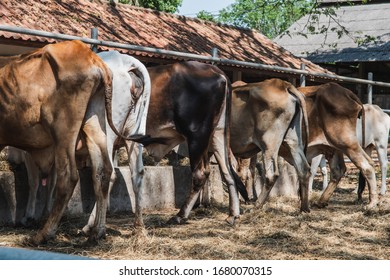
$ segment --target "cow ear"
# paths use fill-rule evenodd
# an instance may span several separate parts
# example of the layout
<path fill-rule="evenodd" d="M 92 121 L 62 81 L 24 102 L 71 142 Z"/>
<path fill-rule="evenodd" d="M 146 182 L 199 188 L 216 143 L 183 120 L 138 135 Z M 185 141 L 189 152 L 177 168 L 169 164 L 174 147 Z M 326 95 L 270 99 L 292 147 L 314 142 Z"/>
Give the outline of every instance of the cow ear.
<path fill-rule="evenodd" d="M 238 87 L 242 87 L 247 85 L 248 84 L 242 81 L 237 81 L 233 83 L 232 82 L 232 87 L 233 89 Z"/>
<path fill-rule="evenodd" d="M 129 74 L 132 81 L 131 93 L 134 99 L 137 100 L 140 96 L 142 93 L 144 88 L 143 81 L 136 73 L 134 68 L 129 71 Z"/>

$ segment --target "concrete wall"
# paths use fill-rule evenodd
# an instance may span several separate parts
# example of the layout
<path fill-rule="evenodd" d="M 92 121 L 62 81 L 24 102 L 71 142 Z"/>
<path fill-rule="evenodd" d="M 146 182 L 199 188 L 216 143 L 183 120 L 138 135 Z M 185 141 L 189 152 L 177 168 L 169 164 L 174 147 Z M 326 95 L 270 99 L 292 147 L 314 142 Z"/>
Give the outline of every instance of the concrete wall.
<path fill-rule="evenodd" d="M 191 172 L 189 167 L 175 167 L 169 166 L 159 167 L 145 166 L 144 188 L 142 194 L 144 208 L 160 210 L 174 207 L 179 208 L 184 201 L 191 187 Z M 9 224 L 12 220 L 13 205 L 12 200 L 14 199 L 16 203 L 16 222 L 19 222 L 23 216 L 27 203 L 28 195 L 27 176 L 25 168 L 21 168 L 11 172 L 0 172 L 0 224 Z M 134 192 L 132 186 L 130 172 L 127 166 L 116 168 L 117 176 L 117 180 L 111 193 L 109 212 L 134 212 L 135 208 Z M 91 170 L 88 168 L 80 170 L 80 183 L 76 187 L 72 197 L 68 205 L 66 213 L 72 215 L 83 213 L 90 213 L 94 205 L 95 201 L 91 177 Z M 206 203 L 212 201 L 222 202 L 227 201 L 227 195 L 223 189 L 221 177 L 217 166 L 212 166 L 210 178 L 213 182 L 208 182 L 208 191 L 203 194 Z M 38 202 L 36 210 L 36 218 L 40 217 L 43 211 L 46 199 L 46 192 L 42 185 L 39 189 L 37 197 Z"/>
<path fill-rule="evenodd" d="M 160 210 L 174 207 L 179 208 L 184 201 L 191 187 L 191 172 L 189 167 L 174 167 L 170 166 L 158 167 L 146 166 L 145 171 L 143 195 L 143 207 L 150 210 Z M 24 214 L 27 203 L 28 196 L 27 175 L 24 166 L 11 172 L 0 172 L 0 224 L 6 224 L 11 223 L 13 210 L 12 201 L 12 196 L 16 203 L 16 222 L 20 221 Z M 135 203 L 129 168 L 127 167 L 120 167 L 116 169 L 117 175 L 117 180 L 111 193 L 109 211 L 113 213 L 116 212 L 134 212 Z M 75 215 L 83 213 L 90 213 L 94 205 L 95 201 L 91 179 L 91 172 L 89 168 L 80 170 L 80 183 L 76 188 L 70 201 L 67 209 L 66 214 L 71 215 Z M 212 164 L 210 177 L 202 194 L 202 204 L 219 203 L 228 203 L 228 195 L 224 188 L 224 184 L 221 178 L 218 166 Z M 296 195 L 296 177 L 295 172 L 290 165 L 285 165 L 281 170 L 282 175 L 274 187 L 271 193 L 272 196 L 288 195 Z M 36 218 L 41 216 L 45 205 L 46 197 L 46 192 L 45 188 L 40 186 L 37 197 L 38 201 L 36 212 Z M 256 193 L 261 193 L 261 178 L 257 173 L 256 180 Z"/>

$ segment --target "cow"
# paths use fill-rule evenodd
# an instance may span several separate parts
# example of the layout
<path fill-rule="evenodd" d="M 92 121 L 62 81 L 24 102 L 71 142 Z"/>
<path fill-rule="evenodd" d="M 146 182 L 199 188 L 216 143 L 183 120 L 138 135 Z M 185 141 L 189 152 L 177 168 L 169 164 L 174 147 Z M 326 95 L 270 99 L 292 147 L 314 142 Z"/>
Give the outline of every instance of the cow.
<path fill-rule="evenodd" d="M 55 196 L 53 208 L 43 226 L 32 236 L 25 241 L 31 245 L 38 245 L 55 236 L 58 225 L 78 179 L 78 174 L 75 156 L 76 145 L 80 136 L 85 139 L 88 150 L 95 151 L 93 175 L 98 184 L 96 193 L 107 189 L 112 171 L 106 145 L 106 139 L 101 137 L 104 132 L 105 123 L 98 119 L 95 114 L 85 115 L 90 106 L 97 103 L 102 104 L 97 100 L 103 100 L 103 106 L 99 106 L 99 111 L 106 111 L 108 124 L 120 136 L 112 121 L 111 112 L 112 76 L 106 64 L 83 43 L 77 40 L 52 44 L 23 55 L 12 57 L 0 70 L 0 147 L 13 146 L 28 151 L 45 179 L 54 166 L 56 175 Z M 102 217 L 98 217 L 90 236 L 94 240 L 102 234 L 100 223 Z M 133 136 L 134 140 L 139 136 Z"/>
<path fill-rule="evenodd" d="M 117 51 L 100 52 L 98 56 L 102 59 L 112 72 L 112 120 L 114 124 L 119 130 L 121 135 L 119 136 L 107 125 L 106 136 L 100 135 L 107 138 L 107 147 L 111 166 L 114 167 L 114 159 L 115 151 L 122 145 L 126 146 L 129 157 L 129 166 L 131 171 L 133 187 L 136 194 L 141 187 L 143 174 L 142 157 L 142 145 L 126 139 L 133 133 L 140 135 L 145 134 L 146 119 L 151 87 L 150 77 L 146 68 L 140 61 L 128 55 L 122 54 Z M 34 222 L 36 195 L 39 183 L 39 170 L 27 152 L 9 146 L 9 151 L 13 157 L 19 155 L 20 160 L 26 165 L 29 179 L 29 197 L 25 216 L 22 220 L 22 224 L 27 226 Z M 93 227 L 97 213 L 97 206 L 101 206 L 99 216 L 105 215 L 103 212 L 109 203 L 107 193 L 101 199 L 101 205 L 95 205 L 88 223 L 83 229 L 83 233 L 88 235 Z M 76 158 L 79 166 L 84 166 L 85 157 L 94 156 L 94 150 L 86 150 L 85 138 L 81 138 L 80 142 L 76 151 Z M 96 116 L 100 119 L 104 120 L 106 116 L 101 109 L 103 99 L 98 99 L 87 108 L 86 116 Z M 56 175 L 53 171 L 48 178 L 48 191 L 46 207 L 51 210 L 53 187 L 50 183 Z M 116 179 L 116 172 L 113 170 L 111 175 L 109 189 L 111 188 Z M 101 228 L 105 223 L 105 219 L 102 217 Z M 100 237 L 104 235 L 104 230 L 98 236 Z M 94 166 L 94 160 L 90 165 Z M 95 187 L 97 183 L 93 179 Z"/>
<path fill-rule="evenodd" d="M 328 182 L 328 175 L 326 161 L 325 156 L 321 154 L 312 158 L 311 165 L 311 175 L 309 181 L 309 191 L 312 191 L 313 187 L 314 178 L 317 172 L 318 167 L 320 168 L 323 180 L 322 185 L 322 190 L 325 190 L 327 186 Z"/>
<path fill-rule="evenodd" d="M 125 146 L 128 155 L 132 184 L 137 201 L 141 200 L 141 192 L 143 181 L 144 167 L 142 158 L 143 148 L 142 144 L 130 140 L 132 135 L 146 135 L 146 123 L 151 92 L 151 80 L 147 69 L 139 60 L 131 56 L 120 53 L 116 51 L 110 51 L 108 52 L 102 52 L 98 54 L 111 70 L 113 78 L 112 111 L 112 117 L 115 127 L 120 128 L 120 137 L 114 131 L 108 127 L 107 134 L 107 146 L 110 157 L 110 163 L 113 168 L 114 166 L 115 153 L 120 147 Z M 95 204 L 87 224 L 83 228 L 82 232 L 88 236 L 95 222 L 97 213 L 97 204 Z M 116 174 L 113 170 L 111 177 L 109 188 L 104 195 L 104 209 L 100 209 L 101 212 L 105 210 L 109 202 L 108 197 L 116 178 Z M 141 209 L 136 202 L 135 217 L 134 224 L 138 227 L 142 227 L 143 223 Z M 150 137 L 144 137 L 142 141 L 150 141 Z"/>
<path fill-rule="evenodd" d="M 237 82 L 233 84 L 231 128 L 231 152 L 240 159 L 239 172 L 244 173 L 253 183 L 254 170 L 257 152 L 263 152 L 261 163 L 264 171 L 265 185 L 255 203 L 260 207 L 264 205 L 275 182 L 279 175 L 277 160 L 278 154 L 284 158 L 296 168 L 298 174 L 299 184 L 299 194 L 301 201 L 300 211 L 310 213 L 308 197 L 308 180 L 310 176 L 310 167 L 305 156 L 305 152 L 308 134 L 308 126 L 304 96 L 291 84 L 280 79 L 267 79 L 263 82 L 251 83 Z M 250 172 L 248 177 L 248 168 Z"/>
<path fill-rule="evenodd" d="M 381 185 L 380 194 L 385 195 L 387 189 L 386 184 L 387 169 L 388 163 L 387 154 L 388 138 L 390 127 L 390 116 L 384 112 L 379 106 L 370 104 L 364 104 L 365 118 L 365 136 L 364 147 L 363 147 L 367 154 L 371 156 L 371 154 L 374 148 L 376 149 L 381 169 Z M 327 185 L 327 177 L 326 162 L 323 155 L 320 155 L 312 159 L 312 179 L 319 164 L 321 164 L 322 173 L 324 178 L 323 181 L 323 191 Z M 360 146 L 363 146 L 362 135 L 362 119 L 358 118 L 356 126 L 356 131 Z M 365 183 L 364 178 L 360 172 L 359 179 L 359 187 L 364 189 L 364 185 Z M 362 199 L 360 191 L 358 198 L 358 201 Z"/>
<path fill-rule="evenodd" d="M 357 116 L 361 115 L 364 124 L 365 114 L 363 104 L 353 92 L 343 87 L 336 83 L 331 82 L 323 85 L 297 88 L 298 90 L 305 94 L 309 123 L 309 138 L 307 152 L 307 158 L 309 162 L 316 156 L 323 153 L 330 164 L 331 176 L 329 184 L 322 194 L 316 205 L 320 207 L 324 207 L 328 205 L 329 200 L 336 187 L 346 170 L 344 159 L 344 154 L 358 167 L 367 181 L 369 186 L 370 200 L 366 208 L 371 209 L 376 208 L 378 201 L 374 164 L 372 160 L 364 151 L 360 145 L 356 131 Z"/>
<path fill-rule="evenodd" d="M 168 223 L 180 224 L 186 221 L 210 173 L 209 165 L 210 155 L 214 154 L 221 169 L 222 174 L 227 184 L 229 192 L 229 215 L 226 220 L 230 224 L 235 224 L 240 217 L 239 200 L 237 189 L 247 198 L 246 192 L 236 173 L 232 169 L 229 151 L 229 133 L 228 133 L 230 114 L 231 84 L 225 73 L 216 66 L 194 61 L 189 61 L 147 68 L 152 82 L 152 88 L 146 127 L 146 133 L 150 138 L 152 142 L 143 142 L 148 153 L 157 163 L 178 144 L 187 142 L 189 154 L 190 166 L 192 173 L 192 189 L 178 213 L 170 219 Z M 136 200 L 137 208 L 141 209 L 139 200 Z M 142 215 L 141 210 L 136 215 Z"/>

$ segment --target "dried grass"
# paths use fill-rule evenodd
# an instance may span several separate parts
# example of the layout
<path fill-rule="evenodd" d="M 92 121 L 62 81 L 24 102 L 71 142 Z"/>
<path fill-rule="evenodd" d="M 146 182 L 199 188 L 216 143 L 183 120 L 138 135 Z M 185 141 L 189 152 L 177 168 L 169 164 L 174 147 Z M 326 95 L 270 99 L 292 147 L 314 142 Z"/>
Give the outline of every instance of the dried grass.
<path fill-rule="evenodd" d="M 164 211 L 151 211 L 144 214 L 146 228 L 142 231 L 132 228 L 132 217 L 126 214 L 108 214 L 107 227 L 107 237 L 94 247 L 83 247 L 86 238 L 78 235 L 78 230 L 87 222 L 87 217 L 63 217 L 56 239 L 37 249 L 60 252 L 102 259 L 234 259 L 284 259 L 288 260 L 317 259 L 390 259 L 390 195 L 383 196 L 378 211 L 365 211 L 364 206 L 355 202 L 356 169 L 350 169 L 331 199 L 328 207 L 324 209 L 313 208 L 310 214 L 299 213 L 299 200 L 282 197 L 271 199 L 261 210 L 251 205 L 241 205 L 243 213 L 240 224 L 232 228 L 224 220 L 228 212 L 227 205 L 214 205 L 208 208 L 198 208 L 193 211 L 187 224 L 176 226 L 166 225 L 169 218 L 176 213 L 178 209 L 168 209 Z M 0 228 L 0 246 L 22 247 L 22 239 L 36 231 L 17 228 Z M 316 189 L 311 196 L 311 202 L 319 197 L 320 192 Z M 367 203 L 368 195 L 366 190 L 364 198 Z"/>

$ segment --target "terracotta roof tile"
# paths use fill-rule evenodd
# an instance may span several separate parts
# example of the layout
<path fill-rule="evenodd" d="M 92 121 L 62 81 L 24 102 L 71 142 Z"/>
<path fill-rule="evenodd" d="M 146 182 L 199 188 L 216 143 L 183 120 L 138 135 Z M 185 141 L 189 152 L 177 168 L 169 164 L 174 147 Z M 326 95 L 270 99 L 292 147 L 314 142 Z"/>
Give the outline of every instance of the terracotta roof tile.
<path fill-rule="evenodd" d="M 26 0 L 22 1 L 2 0 L 0 4 L 0 24 L 4 24 L 45 31 L 85 37 L 90 36 L 91 27 L 97 27 L 99 31 L 99 39 L 131 44 L 210 56 L 213 48 L 218 48 L 218 56 L 227 59 L 255 62 L 299 69 L 301 62 L 306 62 L 306 70 L 318 72 L 329 72 L 308 61 L 296 57 L 257 31 L 237 28 L 226 25 L 222 25 L 196 19 L 120 4 L 113 6 L 104 1 L 70 0 Z M 51 39 L 0 31 L 0 37 L 36 41 L 44 43 L 56 41 Z M 137 55 L 150 56 L 161 56 L 144 53 L 137 53 Z"/>

